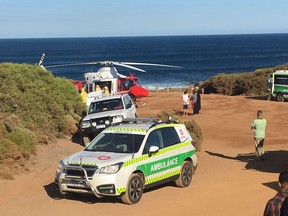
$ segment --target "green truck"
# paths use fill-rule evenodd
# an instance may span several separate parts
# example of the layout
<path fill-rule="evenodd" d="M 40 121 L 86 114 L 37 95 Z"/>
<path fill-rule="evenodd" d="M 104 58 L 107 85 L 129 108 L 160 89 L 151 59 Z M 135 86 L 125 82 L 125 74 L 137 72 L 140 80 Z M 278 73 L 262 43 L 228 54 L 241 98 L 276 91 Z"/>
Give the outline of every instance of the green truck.
<path fill-rule="evenodd" d="M 288 70 L 277 70 L 276 72 L 272 73 L 268 79 L 268 89 L 269 91 L 268 100 L 272 99 L 276 99 L 278 101 L 282 102 L 286 99 L 288 98 Z"/>

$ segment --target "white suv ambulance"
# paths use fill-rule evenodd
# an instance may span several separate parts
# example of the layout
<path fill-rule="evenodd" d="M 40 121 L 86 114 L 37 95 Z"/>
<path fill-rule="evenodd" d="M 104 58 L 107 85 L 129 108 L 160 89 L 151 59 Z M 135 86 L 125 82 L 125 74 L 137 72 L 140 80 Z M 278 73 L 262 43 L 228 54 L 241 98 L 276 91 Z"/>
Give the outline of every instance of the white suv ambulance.
<path fill-rule="evenodd" d="M 76 193 L 94 193 L 96 197 L 111 196 L 117 196 L 121 197 L 122 201 L 127 204 L 135 204 L 139 202 L 142 196 L 144 189 L 171 181 L 175 181 L 177 186 L 182 187 L 186 187 L 190 185 L 195 170 L 197 166 L 197 161 L 196 152 L 190 135 L 185 126 L 185 125 L 170 121 L 166 122 L 156 122 L 152 119 L 136 119 L 124 119 L 122 123 L 110 127 L 101 132 L 85 149 L 66 158 L 60 161 L 56 172 L 55 181 L 61 193 L 63 194 L 71 192 Z"/>

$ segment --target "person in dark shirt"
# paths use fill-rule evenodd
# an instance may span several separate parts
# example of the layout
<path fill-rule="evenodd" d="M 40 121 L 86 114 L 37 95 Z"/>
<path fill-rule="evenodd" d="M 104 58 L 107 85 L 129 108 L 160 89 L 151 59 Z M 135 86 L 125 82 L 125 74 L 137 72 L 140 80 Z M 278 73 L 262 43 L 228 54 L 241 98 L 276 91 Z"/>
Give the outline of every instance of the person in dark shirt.
<path fill-rule="evenodd" d="M 267 202 L 264 212 L 263 216 L 280 216 L 280 211 L 282 204 L 284 200 L 288 195 L 288 172 L 286 171 L 281 173 L 280 173 L 278 181 L 279 181 L 280 189 L 280 191 L 272 198 Z"/>
<path fill-rule="evenodd" d="M 280 210 L 280 216 L 288 216 L 288 197 L 286 197 L 284 201 Z"/>

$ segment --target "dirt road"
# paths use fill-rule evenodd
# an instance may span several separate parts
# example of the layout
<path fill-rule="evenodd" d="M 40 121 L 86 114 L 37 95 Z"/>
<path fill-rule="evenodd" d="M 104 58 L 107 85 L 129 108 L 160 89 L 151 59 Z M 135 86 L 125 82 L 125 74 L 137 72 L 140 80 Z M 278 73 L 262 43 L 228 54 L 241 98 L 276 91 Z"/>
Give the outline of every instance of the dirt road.
<path fill-rule="evenodd" d="M 184 189 L 175 187 L 171 184 L 145 192 L 140 202 L 136 205 L 131 206 L 123 204 L 119 199 L 98 199 L 93 196 L 74 196 L 64 197 L 56 191 L 53 184 L 55 171 L 59 160 L 72 153 L 83 148 L 67 140 L 59 140 L 58 142 L 45 147 L 39 147 L 37 159 L 28 174 L 18 176 L 12 181 L 0 181 L 0 216 L 6 216 L 19 215 L 23 216 L 80 215 L 95 215 L 99 216 L 106 215 L 135 215 L 139 216 L 156 215 L 195 215 L 199 216 L 214 215 L 224 216 L 239 215 L 251 216 L 262 215 L 267 200 L 275 194 L 278 188 L 277 181 L 279 171 L 288 170 L 288 153 L 287 149 L 288 143 L 287 133 L 288 123 L 288 102 L 280 103 L 257 98 L 234 97 L 215 95 L 202 95 L 202 108 L 200 115 L 187 117 L 182 120 L 195 119 L 203 130 L 204 138 L 202 145 L 202 151 L 198 154 L 199 164 L 191 185 Z M 163 108 L 181 111 L 182 107 L 180 97 L 182 93 L 151 93 L 150 97 L 141 100 L 147 105 L 138 109 L 138 117 L 150 117 L 160 112 Z M 255 117 L 257 109 L 262 109 L 267 120 L 267 135 L 265 147 L 267 153 L 265 161 L 259 161 L 254 159 L 253 136 L 250 126 L 251 122 Z"/>

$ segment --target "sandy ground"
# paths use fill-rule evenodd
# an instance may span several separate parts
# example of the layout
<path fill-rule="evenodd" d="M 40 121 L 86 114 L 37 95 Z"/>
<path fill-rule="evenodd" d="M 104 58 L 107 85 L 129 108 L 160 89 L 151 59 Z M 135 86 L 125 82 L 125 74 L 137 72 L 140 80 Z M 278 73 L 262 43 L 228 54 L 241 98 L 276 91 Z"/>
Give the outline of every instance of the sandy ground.
<path fill-rule="evenodd" d="M 55 171 L 59 160 L 63 158 L 68 154 L 82 149 L 82 147 L 68 140 L 62 140 L 45 147 L 39 147 L 37 159 L 28 174 L 18 176 L 12 181 L 0 181 L 0 216 L 6 216 L 19 215 L 23 216 L 46 215 L 125 215 L 195 215 L 199 216 L 214 215 L 224 216 L 239 215 L 251 216 L 262 215 L 267 200 L 275 194 L 278 188 L 277 179 L 280 171 L 288 170 L 287 132 L 288 124 L 288 102 L 281 103 L 258 98 L 249 98 L 240 96 L 234 97 L 215 95 L 202 95 L 202 109 L 199 116 L 189 116 L 182 120 L 195 119 L 203 130 L 204 138 L 202 145 L 202 151 L 198 153 L 199 165 L 191 185 L 184 189 L 176 187 L 170 184 L 145 192 L 140 202 L 132 206 L 122 204 L 120 200 L 108 198 L 98 199 L 93 196 L 74 196 L 64 197 L 56 191 L 53 184 Z M 163 108 L 178 111 L 183 110 L 180 98 L 181 93 L 151 93 L 149 97 L 141 100 L 147 105 L 138 109 L 138 117 L 151 117 L 160 112 Z M 257 109 L 263 109 L 268 124 L 265 148 L 267 153 L 265 161 L 259 161 L 254 159 L 253 135 L 250 129 L 250 123 L 255 118 Z"/>

